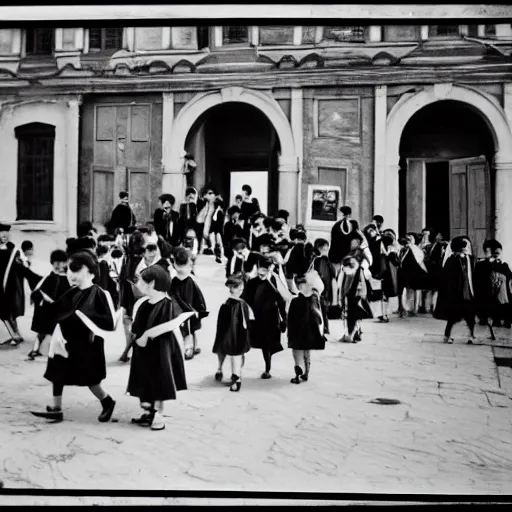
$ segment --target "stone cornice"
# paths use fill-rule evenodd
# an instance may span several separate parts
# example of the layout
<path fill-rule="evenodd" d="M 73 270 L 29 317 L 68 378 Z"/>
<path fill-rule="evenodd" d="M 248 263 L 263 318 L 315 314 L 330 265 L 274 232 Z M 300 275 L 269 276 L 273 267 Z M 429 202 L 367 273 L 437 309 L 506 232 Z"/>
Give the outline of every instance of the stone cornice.
<path fill-rule="evenodd" d="M 73 77 L 65 78 L 48 78 L 32 79 L 30 83 L 20 81 L 19 88 L 13 84 L 14 80 L 9 81 L 9 93 L 17 92 L 21 95 L 78 94 L 120 92 L 150 92 L 185 91 L 204 91 L 231 86 L 239 86 L 260 89 L 270 89 L 278 87 L 354 86 L 405 85 L 417 83 L 428 84 L 443 82 L 459 82 L 471 84 L 512 82 L 512 62 L 511 64 L 452 66 L 437 68 L 420 66 L 408 67 L 389 66 L 376 68 L 372 66 L 338 69 L 317 69 L 276 71 L 261 73 L 234 73 L 162 75 L 116 76 L 107 77 L 91 76 L 80 77 L 78 73 Z M 0 80 L 0 94 L 2 91 L 2 84 Z"/>

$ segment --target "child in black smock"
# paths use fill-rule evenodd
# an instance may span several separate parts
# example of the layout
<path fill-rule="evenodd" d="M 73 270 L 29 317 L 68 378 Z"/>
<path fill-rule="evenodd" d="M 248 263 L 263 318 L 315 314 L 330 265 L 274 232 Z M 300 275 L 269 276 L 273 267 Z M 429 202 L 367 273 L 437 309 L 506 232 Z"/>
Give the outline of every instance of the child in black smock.
<path fill-rule="evenodd" d="M 34 303 L 34 313 L 32 321 L 31 330 L 38 333 L 32 351 L 28 354 L 29 360 L 34 360 L 36 356 L 41 356 L 40 348 L 42 343 L 47 336 L 52 335 L 56 326 L 56 314 L 55 303 L 71 288 L 66 274 L 67 256 L 66 252 L 62 250 L 54 250 L 50 256 L 50 261 L 53 268 L 51 273 L 42 280 L 39 283 L 31 294 L 31 298 Z"/>
<path fill-rule="evenodd" d="M 140 418 L 132 419 L 132 423 L 144 426 L 150 426 L 152 430 L 162 430 L 166 427 L 162 415 L 164 401 L 177 399 L 177 391 L 188 389 L 182 352 L 178 341 L 180 316 L 183 312 L 177 303 L 166 294 L 170 284 L 170 275 L 159 265 L 153 265 L 142 271 L 138 286 L 145 296 L 138 301 L 134 308 L 134 317 L 132 325 L 132 333 L 135 340 L 127 391 L 132 396 L 138 397 L 145 412 Z M 179 319 L 173 330 L 168 322 Z M 160 332 L 156 332 L 154 328 L 160 328 Z"/>
<path fill-rule="evenodd" d="M 219 361 L 218 371 L 215 375 L 215 379 L 220 382 L 223 376 L 222 369 L 226 356 L 230 359 L 232 372 L 230 391 L 238 392 L 241 387 L 241 371 L 244 361 L 244 355 L 251 349 L 251 329 L 255 317 L 249 305 L 241 297 L 244 287 L 244 279 L 241 274 L 229 277 L 226 282 L 230 295 L 229 299 L 219 308 L 215 341 L 212 352 L 217 354 Z"/>
<path fill-rule="evenodd" d="M 287 317 L 285 301 L 277 290 L 276 276 L 272 274 L 273 264 L 269 257 L 261 256 L 258 262 L 257 276 L 249 280 L 243 293 L 242 297 L 254 311 L 255 319 L 251 333 L 251 347 L 261 349 L 265 363 L 265 370 L 261 377 L 263 379 L 270 379 L 271 361 L 273 355 L 283 350 L 281 342 L 281 334 L 286 331 L 286 321 Z"/>
<path fill-rule="evenodd" d="M 198 345 L 196 332 L 201 328 L 201 320 L 209 315 L 204 296 L 196 280 L 191 274 L 192 266 L 189 252 L 183 248 L 176 248 L 174 255 L 174 265 L 177 275 L 172 279 L 170 291 L 172 298 L 176 299 L 184 311 L 193 311 L 197 313 L 197 317 L 193 317 L 186 325 L 182 331 L 185 338 L 185 359 L 190 360 L 196 355 L 200 354 L 201 350 Z"/>
<path fill-rule="evenodd" d="M 311 363 L 310 356 L 310 350 L 325 350 L 325 342 L 323 317 L 318 294 L 313 291 L 305 276 L 296 279 L 299 292 L 298 296 L 292 299 L 288 312 L 287 327 L 288 325 L 288 348 L 292 349 L 295 366 L 295 377 L 291 379 L 292 383 L 298 384 L 302 381 L 308 381 Z M 304 364 L 304 371 L 301 369 Z"/>

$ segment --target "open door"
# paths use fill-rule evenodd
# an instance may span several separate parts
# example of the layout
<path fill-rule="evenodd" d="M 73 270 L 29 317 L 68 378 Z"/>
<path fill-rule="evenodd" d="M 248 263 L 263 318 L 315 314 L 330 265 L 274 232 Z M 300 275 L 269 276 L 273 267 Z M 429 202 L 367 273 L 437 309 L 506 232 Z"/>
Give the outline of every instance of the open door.
<path fill-rule="evenodd" d="M 475 256 L 479 257 L 483 255 L 482 245 L 487 238 L 491 236 L 491 228 L 490 179 L 489 166 L 484 156 L 454 160 L 450 161 L 450 237 L 468 235 L 472 243 Z"/>
<path fill-rule="evenodd" d="M 406 188 L 407 192 L 406 197 L 406 228 L 408 232 L 413 232 L 420 233 L 425 226 L 426 214 L 426 170 L 425 161 L 420 159 L 407 159 L 406 182 Z"/>

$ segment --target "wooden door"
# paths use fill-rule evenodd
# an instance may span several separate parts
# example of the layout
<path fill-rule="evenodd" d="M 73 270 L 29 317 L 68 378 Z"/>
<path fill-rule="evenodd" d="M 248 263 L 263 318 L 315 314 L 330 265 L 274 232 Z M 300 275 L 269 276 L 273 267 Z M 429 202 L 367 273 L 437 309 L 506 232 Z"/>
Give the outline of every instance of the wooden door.
<path fill-rule="evenodd" d="M 426 208 L 426 170 L 425 161 L 420 159 L 407 159 L 406 182 L 406 220 L 407 218 L 406 229 L 409 232 L 413 232 L 420 233 L 425 226 Z"/>
<path fill-rule="evenodd" d="M 483 255 L 482 244 L 490 236 L 492 227 L 490 206 L 490 182 L 489 167 L 484 156 L 472 158 L 455 160 L 450 161 L 450 237 L 468 235 L 472 243 L 474 254 L 479 257 Z"/>
<path fill-rule="evenodd" d="M 145 222 L 150 218 L 150 184 L 149 180 L 150 158 L 150 140 L 151 104 L 119 104 L 117 105 L 96 105 L 95 110 L 95 136 L 94 149 L 92 215 L 93 223 L 104 226 L 109 219 L 113 208 L 118 202 L 119 192 L 126 190 L 130 193 L 130 203 L 139 224 Z"/>

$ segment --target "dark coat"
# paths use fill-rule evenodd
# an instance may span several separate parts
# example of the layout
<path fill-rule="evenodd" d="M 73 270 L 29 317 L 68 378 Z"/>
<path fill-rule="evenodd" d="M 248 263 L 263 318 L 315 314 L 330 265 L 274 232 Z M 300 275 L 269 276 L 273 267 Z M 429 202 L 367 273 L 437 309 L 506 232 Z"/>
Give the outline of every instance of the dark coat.
<path fill-rule="evenodd" d="M 201 328 L 201 319 L 207 317 L 209 313 L 207 310 L 205 299 L 203 294 L 197 283 L 193 277 L 189 276 L 184 279 L 180 279 L 179 277 L 175 277 L 172 279 L 170 292 L 172 298 L 176 299 L 181 308 L 185 311 L 194 311 L 198 313 L 198 317 L 193 317 L 187 322 L 188 332 L 185 331 L 186 334 L 193 334 Z"/>
<path fill-rule="evenodd" d="M 344 219 L 336 222 L 331 229 L 331 242 L 329 250 L 329 258 L 332 263 L 339 264 L 350 251 L 350 243 L 356 232 L 353 220 L 348 219 Z M 341 228 L 343 226 L 345 231 L 351 230 L 348 234 L 344 234 Z"/>
<path fill-rule="evenodd" d="M 319 327 L 322 321 L 322 314 L 320 304 L 316 295 L 307 297 L 300 293 L 292 300 L 289 306 L 287 327 L 288 331 L 288 347 L 297 350 L 325 350 L 325 339 L 324 335 L 320 333 Z"/>
<path fill-rule="evenodd" d="M 223 231 L 223 235 L 224 253 L 226 258 L 230 258 L 233 253 L 232 240 L 238 238 L 243 238 L 243 230 L 241 226 L 237 223 L 231 222 L 233 221 L 229 221 L 224 224 Z"/>
<path fill-rule="evenodd" d="M 127 316 L 131 317 L 133 306 L 140 296 L 140 295 L 135 286 L 136 277 L 135 273 L 138 266 L 143 257 L 142 255 L 133 256 L 128 255 L 123 262 L 119 278 L 119 282 L 120 294 L 119 303 L 121 307 L 125 308 Z"/>
<path fill-rule="evenodd" d="M 157 208 L 154 213 L 153 220 L 156 234 L 163 237 L 165 241 L 169 243 L 173 246 L 177 246 L 182 236 L 181 229 L 179 222 L 179 216 L 178 212 L 171 210 L 169 214 L 170 218 L 165 216 L 165 211 L 161 208 Z M 172 234 L 171 231 L 171 222 L 172 224 Z"/>
<path fill-rule="evenodd" d="M 275 278 L 271 276 L 271 281 L 265 279 L 265 281 L 256 276 L 248 281 L 244 290 L 242 297 L 249 305 L 252 309 L 255 316 L 255 320 L 251 334 L 251 347 L 268 351 L 273 354 L 283 350 L 281 343 L 281 333 L 285 331 L 287 317 L 285 305 L 285 301 L 278 292 L 276 286 Z"/>
<path fill-rule="evenodd" d="M 109 292 L 112 298 L 115 307 L 117 308 L 119 304 L 119 298 L 118 285 L 110 275 L 110 269 L 109 265 L 107 261 L 103 260 L 99 262 L 99 275 L 95 282 L 103 289 Z"/>
<path fill-rule="evenodd" d="M 333 280 L 336 277 L 335 270 L 332 263 L 329 261 L 328 256 L 317 256 L 313 261 L 313 267 L 318 273 L 321 278 L 324 285 L 324 290 L 322 296 L 326 304 L 328 305 L 334 302 L 333 291 Z"/>
<path fill-rule="evenodd" d="M 457 254 L 452 254 L 447 260 L 443 268 L 442 278 L 440 283 L 438 297 L 434 313 L 434 317 L 438 319 L 457 322 L 466 316 L 475 314 L 475 304 L 474 295 L 471 289 L 471 279 L 468 271 L 468 267 L 474 276 L 474 261 L 472 256 L 468 256 L 468 260 L 463 258 Z M 469 261 L 469 267 L 466 265 Z"/>
<path fill-rule="evenodd" d="M 104 340 L 94 335 L 76 315 L 75 311 L 79 310 L 100 328 L 109 331 L 114 331 L 114 319 L 108 301 L 106 293 L 97 284 L 87 289 L 83 290 L 74 287 L 67 291 L 56 304 L 57 313 L 56 322 L 60 325 L 63 336 L 66 341 L 67 358 L 57 355 L 48 359 L 46 371 L 43 377 L 52 382 L 64 385 L 91 386 L 99 384 L 106 376 L 106 366 L 104 350 Z"/>
<path fill-rule="evenodd" d="M 143 402 L 151 402 L 177 399 L 177 391 L 187 390 L 186 376 L 181 348 L 173 332 L 169 332 L 153 339 L 149 339 L 146 347 L 140 347 L 134 342 L 127 391 L 131 396 L 137 397 Z M 132 326 L 132 333 L 135 339 L 139 338 L 149 329 L 178 317 L 183 311 L 173 299 L 165 298 L 155 304 L 150 304 L 147 300 L 138 306 Z"/>
<path fill-rule="evenodd" d="M 250 318 L 250 309 L 247 303 L 243 300 L 237 300 L 230 297 L 219 309 L 216 334 L 214 345 L 212 351 L 214 353 L 235 356 L 247 353 L 251 347 L 251 333 L 253 321 Z"/>
<path fill-rule="evenodd" d="M 56 305 L 58 301 L 71 287 L 66 275 L 59 275 L 52 271 L 32 293 L 31 298 L 34 303 L 34 313 L 31 326 L 31 330 L 39 334 L 44 334 L 51 335 L 57 324 L 56 318 L 57 314 Z M 45 301 L 41 292 L 43 292 L 55 302 L 51 303 Z"/>
<path fill-rule="evenodd" d="M 131 207 L 128 204 L 120 203 L 113 209 L 111 217 L 109 224 L 109 229 L 114 232 L 116 228 L 122 228 L 126 231 L 130 226 L 134 226 L 136 223 L 136 218 Z"/>

